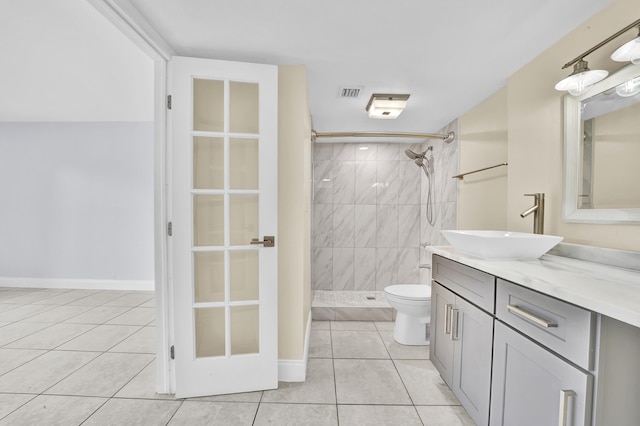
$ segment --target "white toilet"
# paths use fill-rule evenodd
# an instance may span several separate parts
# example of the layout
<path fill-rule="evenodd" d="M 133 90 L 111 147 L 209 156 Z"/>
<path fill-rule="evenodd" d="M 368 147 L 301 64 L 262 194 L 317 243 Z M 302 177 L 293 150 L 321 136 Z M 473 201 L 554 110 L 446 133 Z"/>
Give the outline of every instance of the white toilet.
<path fill-rule="evenodd" d="M 402 284 L 404 285 L 394 285 L 385 287 L 385 296 L 390 305 L 397 310 L 393 336 L 396 342 L 405 345 L 429 345 L 429 328 L 431 309 L 430 305 L 431 295 L 431 287 L 426 285 Z"/>

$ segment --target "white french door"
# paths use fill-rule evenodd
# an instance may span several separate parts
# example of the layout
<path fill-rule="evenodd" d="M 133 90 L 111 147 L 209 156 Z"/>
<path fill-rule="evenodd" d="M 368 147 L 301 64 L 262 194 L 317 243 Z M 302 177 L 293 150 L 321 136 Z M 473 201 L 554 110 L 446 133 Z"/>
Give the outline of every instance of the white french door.
<path fill-rule="evenodd" d="M 169 64 L 169 81 L 172 104 L 169 114 L 170 133 L 172 234 L 170 241 L 173 298 L 176 393 L 177 398 L 243 392 L 277 388 L 277 249 L 264 241 L 277 236 L 277 66 L 191 58 L 173 57 Z"/>

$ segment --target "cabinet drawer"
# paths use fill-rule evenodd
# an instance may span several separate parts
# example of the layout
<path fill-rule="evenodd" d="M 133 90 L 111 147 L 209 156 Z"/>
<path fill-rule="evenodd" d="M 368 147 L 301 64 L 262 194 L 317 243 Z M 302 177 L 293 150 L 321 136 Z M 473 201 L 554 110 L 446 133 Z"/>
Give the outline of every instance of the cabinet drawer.
<path fill-rule="evenodd" d="M 595 313 L 568 303 L 503 280 L 497 278 L 496 317 L 555 352 L 587 370 L 592 370 L 595 345 Z"/>
<path fill-rule="evenodd" d="M 479 307 L 490 313 L 494 314 L 495 290 L 495 280 L 494 276 L 439 256 L 433 254 L 432 269 L 433 279 L 469 301 Z"/>

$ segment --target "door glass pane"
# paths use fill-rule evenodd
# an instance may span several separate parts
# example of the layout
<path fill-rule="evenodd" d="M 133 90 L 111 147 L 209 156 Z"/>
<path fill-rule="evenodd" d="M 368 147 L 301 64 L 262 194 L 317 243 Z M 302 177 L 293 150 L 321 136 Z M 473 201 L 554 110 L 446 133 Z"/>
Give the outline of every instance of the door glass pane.
<path fill-rule="evenodd" d="M 231 307 L 231 355 L 254 353 L 259 353 L 259 309 L 258 305 L 252 305 L 250 306 L 239 306 Z"/>
<path fill-rule="evenodd" d="M 258 139 L 248 139 L 230 138 L 230 163 L 229 167 L 230 175 L 230 189 L 258 189 L 258 184 L 259 170 L 258 166 L 259 162 Z"/>
<path fill-rule="evenodd" d="M 195 308 L 195 315 L 196 352 L 196 358 L 219 356 L 225 356 L 225 307 L 218 307 L 216 308 Z"/>
<path fill-rule="evenodd" d="M 259 133 L 259 111 L 258 107 L 259 95 L 259 85 L 255 83 L 232 82 L 230 84 L 229 129 L 229 131 L 235 133 Z"/>
<path fill-rule="evenodd" d="M 224 132 L 224 81 L 217 80 L 193 79 L 193 131 L 209 131 Z"/>
<path fill-rule="evenodd" d="M 224 195 L 204 195 L 194 195 L 194 246 L 224 246 Z"/>
<path fill-rule="evenodd" d="M 195 283 L 194 288 L 195 298 L 195 302 L 215 302 L 224 301 L 225 288 L 224 273 L 224 252 L 218 251 L 214 252 L 194 252 L 194 277 Z"/>
<path fill-rule="evenodd" d="M 256 249 L 249 251 L 230 251 L 230 295 L 231 301 L 246 300 L 258 300 L 259 295 L 258 280 L 259 272 L 258 267 L 259 253 Z"/>
<path fill-rule="evenodd" d="M 259 238 L 258 231 L 258 195 L 231 195 L 229 199 L 230 217 L 229 221 L 230 235 L 230 245 L 248 245 L 252 238 Z"/>
<path fill-rule="evenodd" d="M 224 189 L 224 138 L 194 137 L 193 140 L 193 188 L 198 189 Z"/>

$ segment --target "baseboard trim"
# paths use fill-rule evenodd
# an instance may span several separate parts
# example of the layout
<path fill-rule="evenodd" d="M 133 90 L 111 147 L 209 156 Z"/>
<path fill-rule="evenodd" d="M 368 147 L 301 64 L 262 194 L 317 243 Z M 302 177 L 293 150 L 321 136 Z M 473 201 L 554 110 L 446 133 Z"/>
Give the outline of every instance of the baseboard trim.
<path fill-rule="evenodd" d="M 310 335 L 312 319 L 312 315 L 310 310 L 308 317 L 303 355 L 303 360 L 278 360 L 278 381 L 287 382 L 304 382 L 306 379 L 307 364 L 310 340 Z"/>
<path fill-rule="evenodd" d="M 29 288 L 64 289 L 108 290 L 141 291 L 153 291 L 155 286 L 153 280 L 103 280 L 81 279 L 66 279 L 26 278 L 0 277 L 0 287 Z"/>

